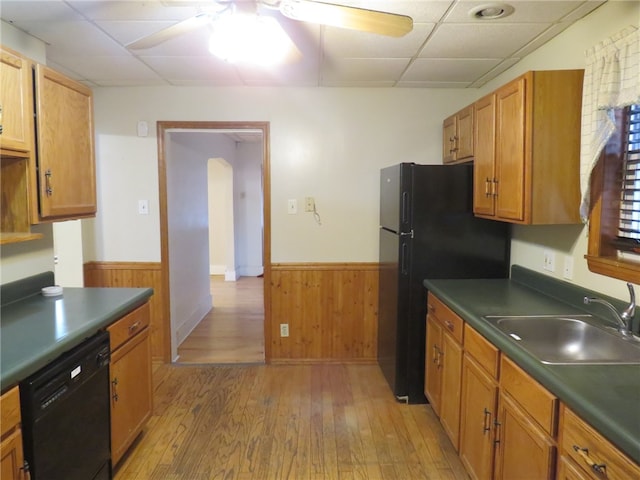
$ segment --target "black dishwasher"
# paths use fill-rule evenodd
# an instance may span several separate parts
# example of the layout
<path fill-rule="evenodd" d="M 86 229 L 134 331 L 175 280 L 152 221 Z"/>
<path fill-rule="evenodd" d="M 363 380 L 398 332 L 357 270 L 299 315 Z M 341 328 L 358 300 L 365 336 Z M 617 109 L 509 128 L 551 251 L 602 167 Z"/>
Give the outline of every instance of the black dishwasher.
<path fill-rule="evenodd" d="M 24 454 L 31 471 L 32 480 L 102 480 L 112 478 L 110 459 L 110 441 L 109 364 L 110 356 L 108 332 L 100 332 L 59 357 L 25 380 L 20 385 Z"/>

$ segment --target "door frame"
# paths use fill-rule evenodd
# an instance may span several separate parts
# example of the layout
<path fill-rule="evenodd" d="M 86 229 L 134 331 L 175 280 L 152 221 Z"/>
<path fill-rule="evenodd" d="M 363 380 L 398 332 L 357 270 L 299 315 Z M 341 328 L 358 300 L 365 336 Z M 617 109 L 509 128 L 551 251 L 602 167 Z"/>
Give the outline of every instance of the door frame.
<path fill-rule="evenodd" d="M 270 363 L 271 355 L 271 298 L 270 294 L 271 274 L 271 253 L 270 162 L 270 122 L 242 121 L 157 121 L 159 199 L 160 217 L 161 259 L 161 273 L 163 289 L 165 293 L 161 301 L 165 322 L 162 327 L 165 341 L 163 356 L 165 363 L 171 363 L 171 344 L 172 340 L 170 306 L 169 253 L 167 203 L 167 168 L 165 138 L 168 130 L 185 129 L 209 130 L 216 134 L 215 130 L 241 130 L 245 129 L 260 130 L 263 136 L 263 166 L 262 183 L 264 232 L 262 237 L 264 270 L 263 283 L 265 363 Z"/>

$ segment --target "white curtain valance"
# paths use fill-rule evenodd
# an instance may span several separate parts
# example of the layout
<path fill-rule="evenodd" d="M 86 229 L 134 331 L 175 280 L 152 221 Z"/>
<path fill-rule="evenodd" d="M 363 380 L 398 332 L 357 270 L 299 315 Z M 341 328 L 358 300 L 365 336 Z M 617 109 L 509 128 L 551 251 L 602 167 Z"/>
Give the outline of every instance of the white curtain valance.
<path fill-rule="evenodd" d="M 586 51 L 586 65 L 584 78 L 583 91 L 580 173 L 582 200 L 580 208 L 581 217 L 586 223 L 589 213 L 589 192 L 591 173 L 598 160 L 600 153 L 615 130 L 612 110 L 640 102 L 640 34 L 637 26 L 629 26 L 617 34 Z"/>

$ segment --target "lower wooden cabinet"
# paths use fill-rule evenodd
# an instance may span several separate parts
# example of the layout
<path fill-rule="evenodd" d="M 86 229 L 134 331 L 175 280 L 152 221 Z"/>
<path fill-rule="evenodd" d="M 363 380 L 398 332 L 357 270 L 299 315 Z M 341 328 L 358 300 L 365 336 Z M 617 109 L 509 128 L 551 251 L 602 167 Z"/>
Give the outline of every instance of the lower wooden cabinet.
<path fill-rule="evenodd" d="M 498 387 L 496 379 L 490 376 L 470 354 L 465 351 L 462 368 L 462 386 L 459 457 L 472 479 L 491 479 L 493 474 L 494 444 L 494 426 L 498 397 Z"/>
<path fill-rule="evenodd" d="M 29 478 L 28 467 L 25 463 L 23 453 L 20 407 L 19 390 L 17 386 L 0 396 L 0 479 L 5 480 L 25 480 Z"/>
<path fill-rule="evenodd" d="M 113 466 L 117 463 L 142 430 L 152 413 L 152 388 L 151 345 L 149 331 L 149 304 L 146 303 L 109 327 L 112 353 L 110 366 L 111 418 L 111 453 Z"/>
<path fill-rule="evenodd" d="M 557 478 L 561 479 L 610 480 L 636 479 L 640 478 L 640 466 L 629 458 L 568 408 L 561 405 L 559 443 L 560 459 Z"/>
<path fill-rule="evenodd" d="M 429 294 L 428 305 L 427 326 L 425 362 L 425 394 L 456 450 L 459 444 L 460 402 L 462 355 L 461 341 L 464 321 L 436 298 Z"/>
<path fill-rule="evenodd" d="M 500 393 L 495 443 L 496 451 L 494 478 L 507 480 L 514 479 L 549 479 L 554 477 L 556 447 L 555 441 L 533 422 L 522 408 L 505 393 Z"/>

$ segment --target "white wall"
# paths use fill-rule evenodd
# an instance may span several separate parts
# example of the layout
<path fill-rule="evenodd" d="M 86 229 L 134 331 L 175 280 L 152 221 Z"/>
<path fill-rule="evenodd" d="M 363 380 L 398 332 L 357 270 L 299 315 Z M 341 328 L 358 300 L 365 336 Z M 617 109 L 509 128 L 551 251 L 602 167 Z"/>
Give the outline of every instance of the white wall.
<path fill-rule="evenodd" d="M 167 203 L 168 236 L 169 248 L 171 324 L 174 340 L 172 344 L 172 359 L 177 357 L 177 347 L 211 308 L 212 304 L 209 283 L 209 257 L 207 156 L 202 154 L 192 133 L 168 133 L 166 141 Z"/>
<path fill-rule="evenodd" d="M 237 155 L 233 165 L 233 185 L 234 233 L 237 271 L 239 276 L 257 276 L 263 273 L 262 213 L 263 209 L 262 194 L 262 179 L 263 145 L 261 141 L 252 143 L 239 143 L 237 147 Z"/>
<path fill-rule="evenodd" d="M 210 275 L 224 275 L 231 280 L 237 279 L 235 262 L 233 220 L 233 167 L 223 158 L 213 158 L 208 161 L 208 191 L 209 213 L 209 235 Z"/>
<path fill-rule="evenodd" d="M 378 230 L 379 168 L 400 162 L 437 163 L 441 161 L 441 120 L 474 99 L 476 91 L 441 89 L 287 88 L 246 88 L 131 87 L 127 88 L 99 88 L 95 90 L 95 118 L 97 137 L 100 211 L 96 221 L 96 259 L 107 261 L 159 261 L 159 218 L 157 210 L 157 146 L 153 137 L 136 138 L 136 122 L 142 119 L 150 122 L 151 131 L 156 120 L 269 121 L 271 132 L 271 162 L 272 262 L 375 262 L 378 256 Z M 318 226 L 311 215 L 300 211 L 297 215 L 287 215 L 287 199 L 296 198 L 301 208 L 304 196 L 314 196 L 323 226 Z M 139 225 L 129 220 L 138 198 L 150 198 L 149 224 Z M 127 230 L 126 241 L 121 236 L 123 226 Z"/>

